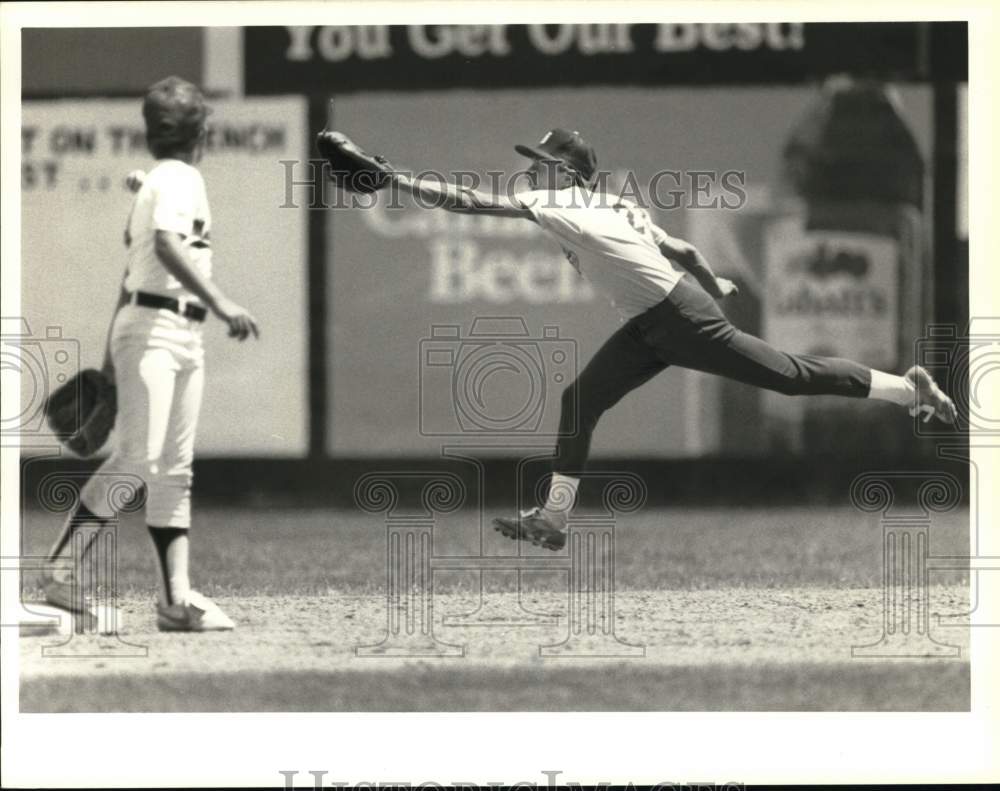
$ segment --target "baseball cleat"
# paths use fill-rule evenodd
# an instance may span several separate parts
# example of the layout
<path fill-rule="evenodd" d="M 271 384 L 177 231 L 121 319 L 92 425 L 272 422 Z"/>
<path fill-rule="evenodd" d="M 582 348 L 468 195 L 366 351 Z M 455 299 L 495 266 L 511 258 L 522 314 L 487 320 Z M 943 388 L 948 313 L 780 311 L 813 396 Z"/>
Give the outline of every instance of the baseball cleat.
<path fill-rule="evenodd" d="M 46 566 L 41 573 L 40 583 L 43 591 L 46 603 L 63 610 L 74 613 L 86 614 L 90 612 L 89 604 L 75 584 L 71 573 L 67 572 L 63 575 L 57 577 L 57 569 L 52 566 Z"/>
<path fill-rule="evenodd" d="M 182 603 L 167 606 L 157 603 L 157 625 L 160 631 L 198 632 L 231 630 L 235 628 L 234 622 L 209 598 L 195 591 L 189 591 L 186 600 Z"/>
<path fill-rule="evenodd" d="M 498 531 L 503 535 L 514 540 L 530 541 L 533 545 L 556 551 L 563 549 L 566 542 L 566 533 L 558 528 L 540 508 L 536 507 L 513 518 L 497 518 L 493 520 L 494 529 Z"/>
<path fill-rule="evenodd" d="M 67 571 L 60 574 L 61 569 L 49 565 L 42 569 L 40 581 L 46 604 L 69 613 L 73 617 L 52 627 L 57 633 L 68 634 L 74 628 L 80 632 L 98 632 L 102 634 L 113 634 L 122 628 L 122 612 L 106 602 L 95 602 L 76 585 L 72 573 Z"/>
<path fill-rule="evenodd" d="M 933 416 L 948 424 L 956 423 L 957 411 L 953 401 L 941 390 L 927 371 L 922 366 L 913 366 L 904 374 L 904 378 L 911 382 L 915 389 L 915 406 L 909 409 L 910 416 L 922 415 L 926 424 Z"/>

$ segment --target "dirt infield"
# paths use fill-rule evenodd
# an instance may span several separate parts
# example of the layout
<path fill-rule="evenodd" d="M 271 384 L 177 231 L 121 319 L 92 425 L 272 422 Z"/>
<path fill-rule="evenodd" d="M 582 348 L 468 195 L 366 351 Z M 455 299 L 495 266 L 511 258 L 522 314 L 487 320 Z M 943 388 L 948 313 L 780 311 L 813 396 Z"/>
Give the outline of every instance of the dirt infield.
<path fill-rule="evenodd" d="M 539 647 L 565 643 L 570 627 L 567 570 L 523 571 L 519 604 L 516 571 L 470 572 L 446 568 L 433 572 L 433 635 L 458 657 L 359 656 L 356 648 L 379 644 L 387 634 L 387 545 L 384 519 L 351 511 L 260 508 L 200 508 L 193 536 L 193 581 L 237 620 L 237 632 L 198 635 L 160 634 L 155 628 L 156 565 L 145 528 L 135 515 L 118 527 L 118 584 L 124 616 L 122 639 L 142 648 L 140 657 L 121 657 L 99 645 L 122 648 L 117 642 L 71 639 L 62 657 L 42 656 L 42 648 L 60 640 L 37 637 L 21 640 L 21 707 L 27 711 L 788 710 L 967 710 L 970 702 L 966 633 L 930 622 L 934 638 L 960 647 L 961 656 L 941 659 L 855 658 L 851 646 L 875 643 L 883 632 L 883 538 L 878 516 L 843 507 L 744 509 L 653 509 L 621 519 L 615 537 L 614 634 L 626 646 L 573 642 L 588 656 L 545 656 Z M 508 557 L 518 547 L 481 526 L 480 514 L 456 511 L 435 522 L 433 552 L 444 563 L 457 556 Z M 929 580 L 929 613 L 955 614 L 968 610 L 968 574 L 936 571 Z M 935 518 L 929 544 L 934 555 L 960 555 L 969 548 L 969 512 L 958 510 Z M 27 510 L 22 527 L 25 551 L 43 553 L 58 529 L 60 517 Z M 525 566 L 559 556 L 527 546 Z M 419 608 L 401 610 L 399 628 L 418 624 Z M 26 580 L 25 602 L 41 596 Z"/>
<path fill-rule="evenodd" d="M 614 639 L 597 629 L 594 636 L 568 643 L 568 596 L 545 591 L 500 594 L 434 593 L 433 632 L 445 657 L 393 656 L 363 648 L 380 644 L 387 634 L 386 595 L 333 593 L 320 596 L 238 596 L 217 598 L 240 625 L 234 633 L 183 635 L 157 633 L 150 599 L 128 598 L 120 602 L 126 617 L 120 640 L 73 637 L 56 657 L 42 655 L 42 646 L 60 643 L 60 638 L 39 637 L 21 640 L 21 706 L 24 711 L 424 710 L 968 710 L 967 630 L 935 625 L 933 638 L 958 648 L 955 658 L 852 658 L 852 647 L 876 643 L 883 633 L 882 589 L 787 588 L 783 589 L 729 588 L 691 591 L 626 591 L 616 594 Z M 968 609 L 968 588 L 956 585 L 930 588 L 930 612 L 955 613 Z M 560 646 L 573 656 L 545 656 L 540 646 Z M 146 656 L 125 657 L 126 644 L 144 647 Z M 924 652 L 927 644 L 915 639 L 912 653 Z"/>

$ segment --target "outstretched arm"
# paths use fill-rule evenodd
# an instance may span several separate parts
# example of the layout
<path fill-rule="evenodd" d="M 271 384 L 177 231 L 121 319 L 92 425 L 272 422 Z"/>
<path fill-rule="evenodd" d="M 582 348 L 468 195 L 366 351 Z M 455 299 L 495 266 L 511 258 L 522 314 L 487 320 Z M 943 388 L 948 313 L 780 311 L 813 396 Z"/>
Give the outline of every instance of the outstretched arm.
<path fill-rule="evenodd" d="M 469 187 L 436 180 L 422 179 L 415 179 L 406 174 L 397 172 L 391 177 L 397 186 L 432 206 L 458 213 L 487 213 L 497 216 L 535 220 L 530 211 L 518 202 L 504 195 L 486 193 Z"/>
<path fill-rule="evenodd" d="M 701 286 L 715 299 L 720 299 L 732 293 L 738 292 L 738 288 L 735 283 L 725 278 L 717 277 L 703 256 L 694 246 L 687 242 L 662 233 L 657 240 L 659 249 L 664 256 L 676 262 L 696 278 Z"/>

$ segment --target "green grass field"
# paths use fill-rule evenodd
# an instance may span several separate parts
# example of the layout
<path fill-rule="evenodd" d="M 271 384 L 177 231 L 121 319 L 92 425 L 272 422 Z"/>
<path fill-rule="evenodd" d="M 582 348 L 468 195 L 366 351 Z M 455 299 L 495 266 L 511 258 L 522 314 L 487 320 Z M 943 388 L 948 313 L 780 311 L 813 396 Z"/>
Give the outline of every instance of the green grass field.
<path fill-rule="evenodd" d="M 442 571 L 434 574 L 433 633 L 439 643 L 463 647 L 461 656 L 358 656 L 355 648 L 377 644 L 386 636 L 386 531 L 380 518 L 347 511 L 200 509 L 193 539 L 193 582 L 217 600 L 239 624 L 233 634 L 165 635 L 155 630 L 156 565 L 142 520 L 129 516 L 118 528 L 119 605 L 125 616 L 120 640 L 143 647 L 145 657 L 124 657 L 115 639 L 75 636 L 62 658 L 43 655 L 43 647 L 60 641 L 52 636 L 21 639 L 21 710 L 29 711 L 787 710 L 969 710 L 969 673 L 966 630 L 932 622 L 933 639 L 958 648 L 952 658 L 853 658 L 852 647 L 877 642 L 882 632 L 882 533 L 877 517 L 845 508 L 653 510 L 621 518 L 615 529 L 614 642 L 571 658 L 545 656 L 539 647 L 561 644 L 568 636 L 567 571 Z M 481 536 L 478 514 L 460 512 L 442 517 L 434 528 L 434 557 L 477 555 Z M 968 512 L 958 511 L 935 518 L 929 548 L 933 555 L 963 555 L 968 549 Z M 930 612 L 950 615 L 968 609 L 967 575 L 931 573 Z M 43 553 L 58 529 L 58 518 L 34 510 L 24 514 L 24 554 Z M 482 554 L 511 556 L 518 546 L 487 529 L 482 535 Z M 552 559 L 556 555 L 526 546 L 525 556 Z M 24 601 L 39 598 L 30 580 L 25 580 Z"/>

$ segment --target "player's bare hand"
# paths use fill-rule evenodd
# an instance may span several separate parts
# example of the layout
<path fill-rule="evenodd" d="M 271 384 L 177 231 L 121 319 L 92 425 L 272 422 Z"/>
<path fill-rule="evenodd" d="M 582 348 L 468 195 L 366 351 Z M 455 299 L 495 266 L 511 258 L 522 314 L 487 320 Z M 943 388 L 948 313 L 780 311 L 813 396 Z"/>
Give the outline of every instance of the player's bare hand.
<path fill-rule="evenodd" d="M 716 283 L 718 290 L 717 298 L 720 299 L 739 292 L 737 284 L 726 278 L 716 277 Z"/>
<path fill-rule="evenodd" d="M 129 190 L 133 193 L 137 192 L 142 186 L 146 177 L 146 173 L 142 170 L 133 170 L 127 175 L 125 183 Z"/>
<path fill-rule="evenodd" d="M 259 328 L 256 320 L 248 310 L 229 300 L 224 300 L 217 306 L 217 314 L 229 327 L 229 336 L 242 341 L 252 334 L 255 338 L 259 338 Z"/>

